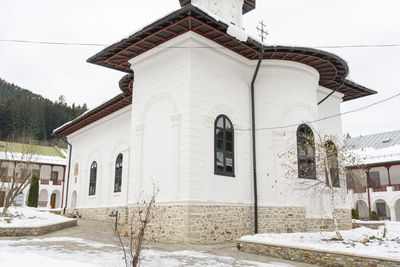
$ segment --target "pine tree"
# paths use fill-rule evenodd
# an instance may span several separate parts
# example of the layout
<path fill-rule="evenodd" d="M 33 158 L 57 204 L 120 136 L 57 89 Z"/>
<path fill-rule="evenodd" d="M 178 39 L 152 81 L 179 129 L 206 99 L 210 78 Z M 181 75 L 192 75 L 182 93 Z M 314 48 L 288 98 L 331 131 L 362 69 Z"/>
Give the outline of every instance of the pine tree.
<path fill-rule="evenodd" d="M 20 136 L 24 133 L 28 133 L 37 140 L 42 141 L 51 141 L 53 130 L 63 124 L 77 117 L 87 110 L 86 103 L 82 106 L 78 105 L 68 106 L 64 96 L 60 96 L 58 100 L 54 102 L 39 95 L 35 94 L 28 90 L 24 89 L 0 79 L 0 140 L 5 140 L 13 136 Z"/>
<path fill-rule="evenodd" d="M 38 207 L 39 188 L 39 180 L 37 176 L 35 174 L 32 178 L 29 191 L 28 200 L 28 206 L 31 207 Z"/>
<path fill-rule="evenodd" d="M 379 220 L 379 216 L 377 215 L 376 211 L 372 210 L 371 212 L 370 219 L 372 221 L 378 221 Z"/>
<path fill-rule="evenodd" d="M 356 209 L 352 209 L 351 211 L 352 217 L 352 219 L 357 219 L 358 221 L 359 217 L 359 214 L 357 210 Z"/>

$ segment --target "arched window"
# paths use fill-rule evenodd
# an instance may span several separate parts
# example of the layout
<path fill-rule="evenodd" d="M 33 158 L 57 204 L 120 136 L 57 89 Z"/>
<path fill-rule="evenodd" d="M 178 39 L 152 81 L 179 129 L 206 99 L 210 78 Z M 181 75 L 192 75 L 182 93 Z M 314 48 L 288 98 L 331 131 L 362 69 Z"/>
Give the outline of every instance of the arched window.
<path fill-rule="evenodd" d="M 114 188 L 114 192 L 121 192 L 122 176 L 123 159 L 123 155 L 121 154 L 119 154 L 116 160 L 115 169 L 115 179 Z"/>
<path fill-rule="evenodd" d="M 215 129 L 214 135 L 215 141 L 214 147 L 215 149 L 215 161 L 214 159 L 215 167 L 215 174 L 219 175 L 234 176 L 234 129 L 232 124 L 228 117 L 224 115 L 220 115 L 216 118 L 214 127 Z"/>
<path fill-rule="evenodd" d="M 327 159 L 330 169 L 330 173 L 333 187 L 340 187 L 339 172 L 338 156 L 338 152 L 336 146 L 332 141 L 329 140 L 324 143 L 326 154 Z M 327 185 L 330 185 L 328 177 L 328 173 L 326 169 L 326 181 Z"/>
<path fill-rule="evenodd" d="M 79 168 L 79 164 L 77 161 L 74 165 L 74 176 L 78 176 Z"/>
<path fill-rule="evenodd" d="M 315 149 L 314 136 L 311 128 L 305 124 L 301 124 L 297 130 L 297 135 L 298 169 L 298 174 L 299 178 L 316 179 L 316 174 L 315 153 Z"/>
<path fill-rule="evenodd" d="M 89 191 L 89 196 L 91 195 L 95 195 L 96 191 L 96 187 L 97 169 L 97 163 L 94 161 L 91 165 L 90 174 Z"/>

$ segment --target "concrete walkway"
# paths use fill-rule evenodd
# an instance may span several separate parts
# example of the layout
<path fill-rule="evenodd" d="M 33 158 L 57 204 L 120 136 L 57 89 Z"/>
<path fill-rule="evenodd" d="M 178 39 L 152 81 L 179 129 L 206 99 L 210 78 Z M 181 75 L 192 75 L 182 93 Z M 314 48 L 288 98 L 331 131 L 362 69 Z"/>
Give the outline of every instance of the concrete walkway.
<path fill-rule="evenodd" d="M 313 266 L 309 265 L 291 262 L 267 257 L 244 253 L 237 251 L 234 242 L 214 245 L 191 245 L 152 243 L 148 245 L 149 251 L 145 253 L 146 260 L 142 266 L 147 266 L 146 261 L 153 257 L 154 266 L 158 258 L 163 257 L 175 260 L 179 266 L 212 266 L 216 264 L 222 266 L 264 266 L 304 266 Z M 112 224 L 108 223 L 93 221 L 79 220 L 77 227 L 70 228 L 36 237 L 23 238 L 25 239 L 10 237 L 1 240 L 19 241 L 12 246 L 21 246 L 44 250 L 47 248 L 51 248 L 61 253 L 72 253 L 82 251 L 89 253 L 100 253 L 116 255 L 122 255 L 122 251 L 118 239 L 114 234 Z M 186 251 L 193 252 L 193 256 L 189 253 L 180 254 L 181 251 Z M 204 253 L 205 255 L 195 253 Z M 153 252 L 158 253 L 156 256 Z"/>

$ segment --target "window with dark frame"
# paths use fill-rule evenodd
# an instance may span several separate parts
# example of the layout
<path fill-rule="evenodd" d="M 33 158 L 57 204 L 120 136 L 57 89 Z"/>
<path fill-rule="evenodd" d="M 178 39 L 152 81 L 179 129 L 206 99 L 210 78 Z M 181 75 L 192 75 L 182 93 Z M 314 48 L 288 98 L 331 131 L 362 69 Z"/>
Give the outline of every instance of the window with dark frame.
<path fill-rule="evenodd" d="M 6 167 L 1 167 L 0 170 L 0 178 L 7 178 L 8 176 L 8 168 Z"/>
<path fill-rule="evenodd" d="M 96 191 L 96 187 L 97 171 L 97 164 L 95 160 L 91 165 L 90 174 L 89 191 L 89 196 L 94 195 L 95 195 Z"/>
<path fill-rule="evenodd" d="M 24 168 L 22 168 L 20 172 L 20 179 L 22 180 L 27 179 L 30 174 L 28 171 L 28 169 Z"/>
<path fill-rule="evenodd" d="M 298 127 L 297 132 L 297 148 L 298 156 L 297 154 L 298 160 L 298 177 L 308 179 L 316 179 L 316 175 L 315 152 L 315 147 L 314 136 L 311 128 L 307 124 L 303 124 Z"/>
<path fill-rule="evenodd" d="M 121 192 L 122 176 L 123 158 L 123 153 L 119 154 L 116 160 L 115 169 L 115 177 L 114 190 L 115 194 L 117 192 Z"/>
<path fill-rule="evenodd" d="M 370 184 L 371 187 L 377 187 L 381 186 L 380 178 L 380 174 L 379 171 L 372 171 L 374 172 L 369 172 L 369 176 Z"/>
<path fill-rule="evenodd" d="M 234 177 L 234 129 L 232 123 L 227 116 L 223 115 L 219 115 L 215 120 L 214 131 L 214 141 L 215 139 L 214 148 L 215 152 L 214 159 L 214 173 L 217 175 L 221 175 L 230 176 Z"/>
<path fill-rule="evenodd" d="M 51 179 L 57 181 L 58 179 L 58 172 L 54 171 L 52 172 L 51 173 Z"/>
<path fill-rule="evenodd" d="M 333 187 L 340 187 L 339 171 L 338 156 L 338 152 L 335 144 L 330 140 L 328 140 L 324 145 L 328 162 L 330 166 L 330 173 Z M 329 185 L 329 182 L 327 170 L 325 170 L 326 174 L 326 184 Z"/>
<path fill-rule="evenodd" d="M 384 203 L 376 203 L 378 217 L 385 217 L 387 216 L 386 209 L 386 204 Z"/>

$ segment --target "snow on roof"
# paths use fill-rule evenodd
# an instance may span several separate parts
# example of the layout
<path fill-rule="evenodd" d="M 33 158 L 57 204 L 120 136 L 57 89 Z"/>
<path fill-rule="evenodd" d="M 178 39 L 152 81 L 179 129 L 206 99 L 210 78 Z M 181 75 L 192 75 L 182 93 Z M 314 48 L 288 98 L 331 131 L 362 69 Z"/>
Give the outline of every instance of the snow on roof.
<path fill-rule="evenodd" d="M 50 164 L 59 165 L 66 165 L 66 158 L 55 156 L 47 156 L 35 154 L 29 156 L 25 155 L 27 154 L 21 153 L 0 152 L 0 158 L 1 160 L 14 161 L 29 162 L 33 164 L 34 163 Z"/>
<path fill-rule="evenodd" d="M 43 163 L 61 165 L 66 165 L 66 150 L 59 148 L 56 146 L 52 147 L 48 146 L 33 145 L 17 143 L 7 142 L 0 142 L 0 160 L 19 161 L 29 161 L 32 163 Z"/>
<path fill-rule="evenodd" d="M 245 42 L 248 40 L 249 36 L 245 31 L 245 30 L 240 28 L 233 24 L 228 21 L 225 20 L 218 16 L 213 12 L 204 7 L 201 6 L 197 4 L 192 4 L 192 5 L 205 13 L 217 21 L 222 22 L 227 25 L 228 25 L 227 34 L 235 38 L 240 41 Z"/>
<path fill-rule="evenodd" d="M 389 147 L 396 145 L 400 145 L 400 130 L 397 131 L 387 132 L 376 134 L 351 138 L 348 138 L 346 141 L 349 147 L 349 149 L 353 150 L 366 148 L 370 148 L 379 149 Z"/>
<path fill-rule="evenodd" d="M 394 131 L 392 132 L 388 132 L 352 138 L 348 138 L 346 141 L 348 149 L 364 160 L 361 161 L 365 164 L 383 163 L 386 162 L 400 161 L 400 131 Z"/>

